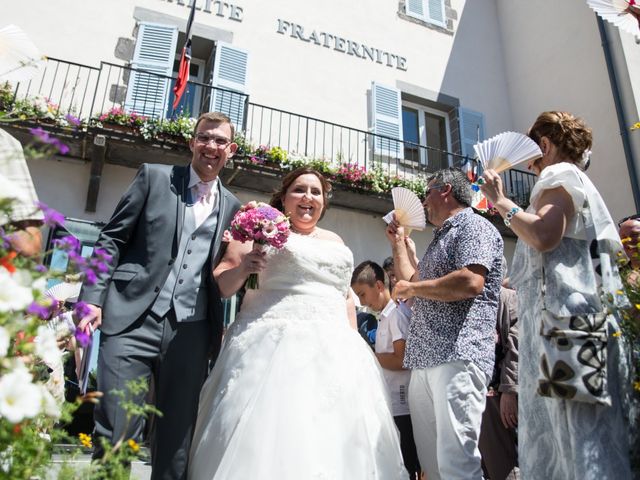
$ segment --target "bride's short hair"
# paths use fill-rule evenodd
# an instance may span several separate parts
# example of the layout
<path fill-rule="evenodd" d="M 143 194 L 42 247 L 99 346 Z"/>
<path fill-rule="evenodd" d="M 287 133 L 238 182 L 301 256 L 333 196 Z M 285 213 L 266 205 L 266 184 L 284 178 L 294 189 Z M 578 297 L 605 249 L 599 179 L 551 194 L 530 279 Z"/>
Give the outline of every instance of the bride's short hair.
<path fill-rule="evenodd" d="M 307 174 L 311 174 L 316 176 L 320 180 L 322 187 L 324 203 L 320 219 L 323 217 L 329 203 L 330 194 L 332 187 L 330 183 L 322 173 L 310 167 L 300 167 L 288 173 L 283 179 L 279 188 L 272 196 L 270 201 L 270 205 L 285 213 L 284 210 L 283 200 L 286 193 L 289 188 L 298 177 Z"/>

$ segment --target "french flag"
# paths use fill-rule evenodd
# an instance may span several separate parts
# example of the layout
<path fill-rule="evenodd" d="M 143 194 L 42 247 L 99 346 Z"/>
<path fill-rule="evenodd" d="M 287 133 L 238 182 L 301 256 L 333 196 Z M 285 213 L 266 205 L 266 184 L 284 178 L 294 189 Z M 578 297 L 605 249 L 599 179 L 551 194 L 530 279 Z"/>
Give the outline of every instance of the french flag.
<path fill-rule="evenodd" d="M 190 64 L 191 58 L 191 36 L 190 32 L 195 14 L 196 6 L 196 0 L 192 0 L 191 9 L 186 29 L 186 41 L 182 51 L 176 83 L 173 88 L 174 96 L 173 109 L 176 109 L 186 88 L 189 77 Z"/>

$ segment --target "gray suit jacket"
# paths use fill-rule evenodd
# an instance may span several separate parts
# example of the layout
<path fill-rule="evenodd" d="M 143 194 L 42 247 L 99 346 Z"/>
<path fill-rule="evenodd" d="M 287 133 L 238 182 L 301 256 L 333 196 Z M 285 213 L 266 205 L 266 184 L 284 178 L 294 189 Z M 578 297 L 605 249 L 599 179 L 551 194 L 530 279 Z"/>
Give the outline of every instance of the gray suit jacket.
<path fill-rule="evenodd" d="M 107 225 L 102 229 L 95 247 L 104 249 L 114 257 L 107 272 L 99 274 L 96 285 L 84 285 L 79 299 L 103 308 L 103 322 L 100 330 L 110 336 L 124 330 L 141 317 L 154 302 L 168 275 L 176 258 L 188 194 L 189 166 L 173 166 L 143 163 L 129 188 L 120 201 Z M 214 351 L 217 355 L 222 333 L 223 311 L 218 289 L 212 275 L 212 267 L 219 262 L 225 247 L 221 237 L 240 205 L 238 199 L 219 183 L 219 210 L 217 228 L 211 244 L 209 258 L 204 267 L 207 277 L 209 321 L 214 323 Z"/>

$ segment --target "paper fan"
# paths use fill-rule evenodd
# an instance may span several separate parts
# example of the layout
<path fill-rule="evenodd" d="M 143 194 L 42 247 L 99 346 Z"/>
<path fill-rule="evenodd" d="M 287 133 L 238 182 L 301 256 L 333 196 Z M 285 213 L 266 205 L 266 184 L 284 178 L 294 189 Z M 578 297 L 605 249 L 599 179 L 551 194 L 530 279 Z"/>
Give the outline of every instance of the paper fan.
<path fill-rule="evenodd" d="M 14 25 L 9 25 L 0 29 L 0 81 L 21 81 L 30 79 L 38 70 L 42 64 L 43 57 L 36 46 L 20 28 Z"/>
<path fill-rule="evenodd" d="M 636 36 L 640 36 L 640 3 L 636 0 L 587 0 L 587 5 L 601 17 L 621 29 Z"/>
<path fill-rule="evenodd" d="M 424 230 L 426 223 L 426 218 L 423 205 L 417 195 L 412 191 L 403 187 L 394 187 L 391 191 L 393 200 L 395 217 L 399 224 L 409 229 Z M 384 217 L 388 224 L 392 217 L 392 211 Z"/>
<path fill-rule="evenodd" d="M 48 289 L 45 293 L 46 295 L 55 299 L 62 302 L 71 301 L 75 301 L 79 295 L 81 287 L 81 283 L 77 282 L 74 283 L 62 282 L 55 285 Z"/>
<path fill-rule="evenodd" d="M 473 147 L 480 162 L 484 169 L 492 169 L 499 173 L 513 167 L 518 164 L 542 157 L 542 152 L 537 144 L 527 136 L 516 132 L 505 132 L 488 139 L 473 146 Z"/>

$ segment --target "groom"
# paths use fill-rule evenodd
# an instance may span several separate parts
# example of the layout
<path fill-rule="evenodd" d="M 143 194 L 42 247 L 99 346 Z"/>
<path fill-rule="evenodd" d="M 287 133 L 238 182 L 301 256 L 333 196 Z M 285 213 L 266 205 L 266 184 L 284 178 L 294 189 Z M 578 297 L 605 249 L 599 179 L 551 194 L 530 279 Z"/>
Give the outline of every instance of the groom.
<path fill-rule="evenodd" d="M 212 275 L 212 269 L 220 259 L 224 250 L 223 235 L 240 203 L 218 180 L 218 174 L 236 150 L 233 125 L 226 115 L 215 112 L 202 114 L 197 121 L 190 145 L 192 159 L 189 166 L 143 164 L 97 240 L 96 247 L 104 249 L 114 257 L 107 272 L 99 274 L 96 285 L 83 287 L 80 299 L 88 303 L 91 313 L 80 320 L 79 329 L 101 328 L 98 362 L 98 389 L 105 394 L 95 412 L 95 457 L 101 457 L 99 437 L 105 437 L 113 444 L 122 439 L 140 439 L 144 421 L 138 415 L 128 421 L 114 390 L 125 390 L 126 381 L 154 377 L 156 406 L 163 414 L 157 422 L 152 454 L 152 479 L 185 479 L 193 426 L 196 420 L 199 393 L 205 374 L 209 354 L 217 355 L 221 342 L 223 314 L 219 291 Z M 141 404 L 144 399 L 139 396 L 134 399 Z"/>

